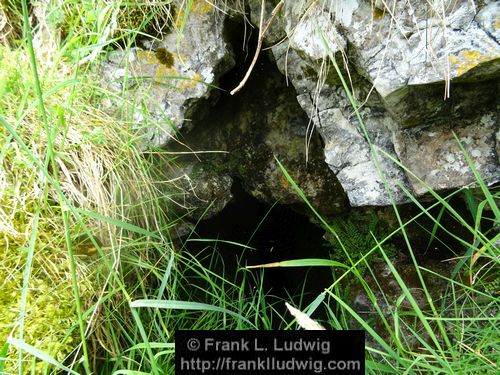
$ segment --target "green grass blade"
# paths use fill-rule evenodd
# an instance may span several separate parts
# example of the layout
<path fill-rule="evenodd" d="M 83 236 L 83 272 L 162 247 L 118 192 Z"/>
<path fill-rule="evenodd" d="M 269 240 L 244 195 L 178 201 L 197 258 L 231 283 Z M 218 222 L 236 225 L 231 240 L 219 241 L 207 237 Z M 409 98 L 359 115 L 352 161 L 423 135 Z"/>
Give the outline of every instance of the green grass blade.
<path fill-rule="evenodd" d="M 350 267 L 342 263 L 335 261 L 327 259 L 319 259 L 311 258 L 309 259 L 299 259 L 282 261 L 264 264 L 259 265 L 247 266 L 244 268 L 248 269 L 263 268 L 286 267 L 309 267 L 314 266 L 337 267 L 350 269 Z"/>
<path fill-rule="evenodd" d="M 373 337 L 376 341 L 385 351 L 389 356 L 391 358 L 395 359 L 399 362 L 401 359 L 398 353 L 394 352 L 393 350 L 364 319 L 357 314 L 351 307 L 338 296 L 330 291 L 326 291 L 341 307 L 347 311 L 349 315 L 353 317 L 362 327 L 365 331 Z"/>
<path fill-rule="evenodd" d="M 35 247 L 36 242 L 38 234 L 38 226 L 40 214 L 40 210 L 38 209 L 35 214 L 33 222 L 31 235 L 29 245 L 27 249 L 27 258 L 25 262 L 23 277 L 23 284 L 21 294 L 21 299 L 19 315 L 20 315 L 19 326 L 19 338 L 20 342 L 24 342 L 24 331 L 26 312 L 27 300 L 30 280 Z M 19 374 L 23 373 L 22 365 L 23 361 L 22 347 L 20 347 L 18 354 L 18 362 Z"/>
<path fill-rule="evenodd" d="M 500 211 L 493 196 L 492 195 L 480 173 L 478 172 L 477 168 L 455 132 L 452 132 L 460 148 L 467 163 L 471 169 L 475 178 L 477 183 L 479 184 L 484 195 L 489 204 L 491 209 L 494 213 L 496 222 L 500 224 Z"/>
<path fill-rule="evenodd" d="M 186 6 L 185 10 L 181 13 L 183 16 L 181 21 L 180 22 L 176 46 L 177 49 L 180 53 L 180 45 L 183 33 L 185 26 L 188 21 L 189 17 L 193 4 L 193 0 L 188 0 Z"/>
<path fill-rule="evenodd" d="M 151 342 L 150 344 L 149 342 L 149 347 L 153 349 L 174 349 L 176 344 L 172 343 Z M 129 348 L 124 352 L 127 352 L 139 349 L 146 349 L 147 345 L 144 343 L 139 343 Z"/>
<path fill-rule="evenodd" d="M 9 349 L 9 344 L 10 343 L 6 342 L 5 343 L 0 350 L 0 374 L 3 374 L 4 372 L 5 365 L 7 361 L 7 356 Z"/>
<path fill-rule="evenodd" d="M 175 257 L 172 249 L 169 249 L 170 255 L 166 270 L 165 271 L 162 278 L 160 287 L 159 287 L 157 295 L 157 299 L 161 299 L 162 295 L 163 296 L 172 271 L 172 269 L 174 262 Z"/>
<path fill-rule="evenodd" d="M 138 226 L 120 220 L 105 216 L 95 212 L 82 209 L 76 209 L 77 212 L 83 215 L 96 219 L 100 220 L 122 229 L 160 241 L 162 241 L 161 236 L 154 232 L 152 232 Z"/>
<path fill-rule="evenodd" d="M 10 345 L 17 347 L 19 351 L 20 350 L 25 351 L 45 362 L 50 364 L 63 371 L 70 374 L 79 375 L 78 373 L 68 368 L 62 364 L 46 353 L 23 341 L 12 337 L 9 337 L 7 341 Z"/>
<path fill-rule="evenodd" d="M 437 231 L 440 226 L 441 219 L 445 211 L 445 207 L 443 206 L 442 206 L 434 223 L 430 236 L 428 243 L 426 247 L 426 251 L 429 250 L 436 236 Z"/>
<path fill-rule="evenodd" d="M 131 308 L 149 308 L 164 309 L 187 310 L 194 310 L 207 311 L 218 312 L 232 316 L 245 322 L 251 326 L 255 326 L 247 319 L 240 314 L 230 310 L 216 306 L 208 304 L 195 302 L 175 300 L 161 300 L 141 299 L 139 300 L 135 300 L 130 303 Z"/>
<path fill-rule="evenodd" d="M 408 287 L 382 248 L 380 248 L 380 251 L 393 276 L 401 289 L 406 299 L 410 304 L 414 312 L 424 327 L 427 333 L 436 347 L 440 353 L 441 357 L 445 358 L 445 352 L 442 346 L 428 322 L 417 302 L 410 291 Z M 425 283 L 422 283 L 422 287 L 425 292 L 426 287 Z"/>
<path fill-rule="evenodd" d="M 148 337 L 145 329 L 141 319 L 137 311 L 138 310 L 136 310 L 132 308 L 131 311 L 138 328 L 144 344 L 151 363 L 151 373 L 156 375 L 160 373 L 159 369 L 157 367 L 156 361 L 151 347 L 149 343 Z"/>
<path fill-rule="evenodd" d="M 85 370 L 90 374 L 90 363 L 85 332 L 85 322 L 83 318 L 82 307 L 78 283 L 75 259 L 72 246 L 72 241 L 70 235 L 71 232 L 68 214 L 68 210 L 64 210 L 64 205 L 61 200 L 61 206 L 63 209 L 62 214 L 64 229 L 64 235 L 69 259 L 73 293 L 75 300 L 75 304 L 78 320 L 80 335 L 83 352 L 83 361 Z"/>
<path fill-rule="evenodd" d="M 256 249 L 250 246 L 232 241 L 227 240 L 213 239 L 208 239 L 204 238 L 202 239 L 194 238 L 190 238 L 185 241 L 187 242 L 200 242 L 219 243 L 217 242 L 229 244 L 236 246 L 241 247 L 245 249 L 256 250 Z"/>

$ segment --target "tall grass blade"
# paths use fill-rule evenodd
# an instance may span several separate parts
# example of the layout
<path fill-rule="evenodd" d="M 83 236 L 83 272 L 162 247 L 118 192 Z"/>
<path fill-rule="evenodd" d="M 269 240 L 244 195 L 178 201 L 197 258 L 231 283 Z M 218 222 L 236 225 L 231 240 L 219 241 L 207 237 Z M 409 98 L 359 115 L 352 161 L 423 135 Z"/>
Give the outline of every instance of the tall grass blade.
<path fill-rule="evenodd" d="M 164 309 L 187 310 L 194 310 L 207 311 L 218 312 L 232 316 L 245 322 L 251 326 L 254 326 L 249 320 L 240 314 L 227 309 L 223 308 L 213 305 L 202 303 L 186 301 L 174 300 L 161 300 L 141 299 L 139 300 L 135 300 L 130 303 L 131 308 L 149 308 Z"/>
<path fill-rule="evenodd" d="M 472 171 L 476 181 L 479 185 L 495 216 L 496 223 L 500 223 L 500 211 L 495 200 L 481 175 L 478 171 L 474 163 L 470 157 L 469 154 L 458 137 L 455 132 L 452 132 L 460 148 L 467 163 Z"/>
<path fill-rule="evenodd" d="M 334 267 L 338 267 L 346 269 L 350 269 L 350 267 L 342 263 L 336 261 L 325 259 L 316 259 L 313 258 L 309 259 L 301 259 L 282 261 L 264 264 L 248 266 L 244 267 L 247 269 L 265 268 L 284 267 L 306 267 L 317 266 Z"/>
<path fill-rule="evenodd" d="M 78 283 L 76 267 L 76 263 L 73 251 L 70 227 L 68 214 L 68 210 L 65 210 L 61 199 L 62 214 L 64 229 L 64 235 L 69 259 L 73 293 L 75 300 L 75 304 L 78 320 L 78 324 L 80 333 L 81 343 L 83 351 L 83 357 L 85 370 L 90 374 L 90 363 L 85 331 L 85 323 L 83 318 L 82 307 Z"/>
<path fill-rule="evenodd" d="M 3 374 L 4 372 L 5 365 L 7 361 L 7 354 L 9 350 L 9 345 L 6 341 L 0 350 L 0 374 Z"/>
<path fill-rule="evenodd" d="M 27 300 L 30 280 L 35 247 L 36 242 L 38 234 L 38 226 L 40 214 L 40 210 L 38 209 L 35 214 L 32 225 L 32 230 L 29 245 L 27 249 L 27 258 L 25 262 L 23 277 L 23 284 L 21 294 L 21 299 L 19 315 L 20 315 L 19 326 L 19 338 L 20 342 L 24 342 L 24 331 L 26 312 Z M 20 347 L 18 354 L 18 364 L 19 374 L 23 373 L 22 365 L 23 363 L 23 358 L 22 347 Z"/>
<path fill-rule="evenodd" d="M 7 341 L 10 345 L 17 347 L 19 351 L 20 350 L 27 352 L 45 362 L 50 364 L 59 369 L 73 375 L 80 375 L 80 374 L 68 368 L 62 364 L 46 353 L 23 341 L 12 337 L 9 337 Z"/>
<path fill-rule="evenodd" d="M 149 357 L 151 366 L 151 373 L 156 375 L 160 373 L 159 369 L 157 367 L 156 361 L 151 347 L 149 341 L 148 336 L 145 329 L 141 319 L 137 311 L 138 310 L 136 310 L 132 308 L 131 311 L 140 333 L 140 335 L 142 339 L 146 349 L 146 351 Z"/>

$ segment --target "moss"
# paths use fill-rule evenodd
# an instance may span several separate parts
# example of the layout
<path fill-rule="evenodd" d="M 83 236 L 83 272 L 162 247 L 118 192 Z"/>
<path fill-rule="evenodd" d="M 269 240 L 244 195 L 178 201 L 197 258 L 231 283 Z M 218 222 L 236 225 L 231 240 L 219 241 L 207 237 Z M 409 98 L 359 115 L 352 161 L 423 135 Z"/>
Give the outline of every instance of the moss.
<path fill-rule="evenodd" d="M 304 75 L 304 78 L 307 79 L 316 80 L 318 76 L 318 74 L 316 70 L 312 67 L 308 66 L 301 66 L 302 71 Z"/>
<path fill-rule="evenodd" d="M 73 330 L 73 334 L 69 335 L 77 319 L 77 315 L 71 283 L 67 278 L 69 274 L 69 261 L 62 241 L 53 240 L 62 237 L 52 230 L 50 220 L 41 220 L 39 227 L 39 233 L 34 253 L 32 273 L 29 284 L 24 332 L 24 340 L 28 343 L 47 353 L 62 362 L 73 349 L 78 336 L 77 331 Z M 24 264 L 26 257 L 26 245 L 22 236 L 4 233 L 0 243 L 0 258 L 2 262 L 0 269 L 1 290 L 0 297 L 0 308 L 3 312 L 0 316 L 0 342 L 5 342 L 9 334 L 17 335 L 19 330 L 15 326 L 19 316 L 19 311 L 23 281 Z M 90 278 L 86 280 L 80 279 L 79 284 L 80 296 L 87 300 L 89 296 L 91 282 Z M 6 369 L 12 372 L 16 370 L 14 361 L 8 361 Z M 41 373 L 45 364 L 37 361 L 35 367 L 37 373 Z M 20 222 L 15 226 L 29 231 L 29 224 Z M 15 358 L 17 354 L 13 347 L 8 354 L 8 358 Z"/>
<path fill-rule="evenodd" d="M 17 100 L 17 98 L 22 97 L 23 91 L 25 91 L 26 81 L 27 79 L 23 72 L 30 67 L 26 64 L 20 64 L 21 57 L 19 51 L 12 51 L 7 47 L 0 45 L 0 101 Z M 0 113 L 2 113 L 2 106 L 0 106 Z"/>
<path fill-rule="evenodd" d="M 380 20 L 384 17 L 385 11 L 379 8 L 375 7 L 373 9 L 373 18 L 375 21 L 379 21 Z"/>
<path fill-rule="evenodd" d="M 156 51 L 155 55 L 158 61 L 164 65 L 168 68 L 172 67 L 172 66 L 174 62 L 174 58 L 173 54 L 164 48 L 158 48 Z"/>

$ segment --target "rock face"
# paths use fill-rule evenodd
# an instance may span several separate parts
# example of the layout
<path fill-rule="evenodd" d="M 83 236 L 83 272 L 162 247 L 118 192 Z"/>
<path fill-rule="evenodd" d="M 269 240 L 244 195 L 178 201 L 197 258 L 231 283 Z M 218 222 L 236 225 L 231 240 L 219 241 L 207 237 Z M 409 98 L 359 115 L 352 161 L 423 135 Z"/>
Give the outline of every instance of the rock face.
<path fill-rule="evenodd" d="M 500 34 L 499 3 L 494 1 L 441 0 L 437 2 L 415 0 L 411 4 L 394 0 L 286 1 L 268 29 L 265 41 L 270 48 L 269 55 L 283 75 L 273 73 L 271 65 L 256 66 L 247 85 L 229 101 L 227 93 L 211 89 L 234 64 L 231 46 L 239 49 L 249 41 L 229 41 L 235 33 L 243 33 L 243 24 L 231 29 L 226 15 L 201 0 L 195 0 L 181 36 L 175 31 L 159 41 L 143 41 L 141 47 L 111 53 L 101 69 L 107 85 L 122 100 L 108 99 L 110 110 L 117 111 L 127 103 L 135 127 L 143 129 L 146 146 L 167 146 L 173 150 L 188 152 L 170 142 L 175 134 L 197 151 L 223 151 L 227 153 L 203 153 L 180 158 L 179 181 L 184 197 L 181 205 L 203 211 L 209 216 L 221 210 L 231 198 L 231 182 L 237 177 L 249 193 L 263 201 L 272 203 L 277 199 L 303 210 L 304 205 L 277 166 L 276 159 L 282 162 L 315 206 L 327 216 L 341 211 L 346 207 L 346 197 L 351 206 L 381 206 L 408 201 L 407 193 L 424 196 L 429 189 L 444 190 L 465 186 L 475 180 L 461 146 L 487 183 L 500 181 L 499 154 L 499 116 Z M 259 26 L 261 0 L 247 0 L 248 20 Z M 265 20 L 279 1 L 265 1 Z M 250 56 L 256 48 L 251 44 L 247 51 Z M 240 63 L 247 67 L 251 58 Z M 289 81 L 296 91 L 286 87 Z"/>
<path fill-rule="evenodd" d="M 101 69 L 104 80 L 111 92 L 119 94 L 120 100 L 111 99 L 106 102 L 109 110 L 122 111 L 126 108 L 134 107 L 132 113 L 127 115 L 131 116 L 135 128 L 143 130 L 145 143 L 149 146 L 164 146 L 182 126 L 192 120 L 192 116 L 201 116 L 201 107 L 210 105 L 207 100 L 211 91 L 211 85 L 216 84 L 221 73 L 228 71 L 234 64 L 232 52 L 223 35 L 223 28 L 225 15 L 203 1 L 197 0 L 193 4 L 182 33 L 172 32 L 160 41 L 143 41 L 143 48 L 136 47 L 129 50 L 117 50 L 110 54 Z M 182 13 L 177 13 L 178 24 L 183 21 Z M 125 113 L 117 113 L 123 118 Z"/>
<path fill-rule="evenodd" d="M 395 1 L 350 0 L 341 2 L 318 1 L 304 6 L 303 2 L 285 2 L 283 13 L 283 32 L 290 42 L 276 45 L 271 49 L 279 67 L 297 89 L 299 102 L 312 119 L 325 142 L 325 159 L 342 184 L 353 206 L 389 204 L 389 191 L 398 203 L 406 200 L 401 187 L 420 195 L 427 193 L 427 187 L 439 190 L 460 187 L 473 181 L 472 174 L 454 137 L 454 131 L 483 176 L 493 182 L 499 179 L 499 167 L 496 140 L 498 129 L 498 79 L 500 75 L 499 16 L 498 2 L 484 2 L 481 6 L 469 1 L 447 1 L 431 4 L 422 0 L 411 4 Z M 365 129 L 361 125 L 345 92 L 338 74 L 326 61 L 329 55 L 335 58 L 352 93 Z M 393 160 L 398 160 L 426 183 L 422 185 L 413 175 L 402 170 Z M 279 31 L 274 30 L 269 42 L 275 42 Z M 260 8 L 252 1 L 252 11 Z"/>
<path fill-rule="evenodd" d="M 190 187 L 185 186 L 187 208 L 198 208 L 190 215 L 197 217 L 206 210 L 205 217 L 209 217 L 218 212 L 231 198 L 231 179 L 238 178 L 248 193 L 266 203 L 273 204 L 278 200 L 280 204 L 292 206 L 298 212 L 310 212 L 278 166 L 276 160 L 280 161 L 313 205 L 322 214 L 328 216 L 344 211 L 347 207 L 347 199 L 339 183 L 324 161 L 319 137 L 315 133 L 306 147 L 309 120 L 297 102 L 295 91 L 284 83 L 283 77 L 272 63 L 263 58 L 258 63 L 250 79 L 236 97 L 224 92 L 210 115 L 200 122 L 195 122 L 191 131 L 184 134 L 182 141 L 188 148 L 172 143 L 168 149 L 173 152 L 205 151 L 204 153 L 178 156 L 177 162 L 184 174 L 190 175 L 193 183 Z"/>

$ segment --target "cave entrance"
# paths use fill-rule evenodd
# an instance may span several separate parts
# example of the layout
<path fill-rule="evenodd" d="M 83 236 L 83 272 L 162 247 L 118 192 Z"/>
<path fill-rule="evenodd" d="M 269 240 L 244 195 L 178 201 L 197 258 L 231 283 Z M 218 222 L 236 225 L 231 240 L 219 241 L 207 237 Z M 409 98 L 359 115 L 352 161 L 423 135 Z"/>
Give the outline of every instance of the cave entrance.
<path fill-rule="evenodd" d="M 284 300 L 303 309 L 333 282 L 332 270 L 327 267 L 276 267 L 246 270 L 246 266 L 271 263 L 287 260 L 309 258 L 329 259 L 329 244 L 323 237 L 325 231 L 312 223 L 309 218 L 296 212 L 284 205 L 279 204 L 269 205 L 261 202 L 244 191 L 241 182 L 235 180 L 232 189 L 234 199 L 218 214 L 208 219 L 199 222 L 191 236 L 184 241 L 184 251 L 215 274 L 245 289 L 243 295 L 248 296 L 258 288 L 262 288 L 268 303 L 275 305 L 274 310 L 281 315 L 286 311 Z M 204 286 L 197 285 L 200 279 L 187 277 L 201 292 Z M 279 319 L 275 319 L 277 326 L 267 328 L 280 328 Z M 203 291 L 198 297 L 203 298 Z"/>
<path fill-rule="evenodd" d="M 231 190 L 233 198 L 219 213 L 198 222 L 192 234 L 183 240 L 183 252 L 192 264 L 198 264 L 214 273 L 201 275 L 188 267 L 183 271 L 190 288 L 185 299 L 211 303 L 215 294 L 211 282 L 220 283 L 226 280 L 242 289 L 241 295 L 225 298 L 251 298 L 258 293 L 266 296 L 266 304 L 271 305 L 272 325 L 258 328 L 284 328 L 285 301 L 303 310 L 333 282 L 333 270 L 326 267 L 280 267 L 249 269 L 244 267 L 288 260 L 311 258 L 329 259 L 329 242 L 323 238 L 324 230 L 312 223 L 308 217 L 297 212 L 307 212 L 307 206 L 296 194 L 292 194 L 279 184 L 272 184 L 273 178 L 278 181 L 281 174 L 265 173 L 279 159 L 298 176 L 312 183 L 314 194 L 309 198 L 313 205 L 329 214 L 338 212 L 347 206 L 347 200 L 336 178 L 325 162 L 319 134 L 315 133 L 310 137 L 307 165 L 304 147 L 310 119 L 297 102 L 297 91 L 287 85 L 285 77 L 280 73 L 274 61 L 262 52 L 245 86 L 234 97 L 228 93 L 240 83 L 247 72 L 257 40 L 255 33 L 246 39 L 239 24 L 228 22 L 228 38 L 235 51 L 235 67 L 221 77 L 219 85 L 224 91 L 215 90 L 210 101 L 215 106 L 207 108 L 179 133 L 181 143 L 172 145 L 169 150 L 182 152 L 176 160 L 179 164 L 194 165 L 193 169 L 211 175 L 226 175 L 234 181 Z M 190 219 L 195 220 L 210 210 L 203 204 Z M 190 150 L 221 150 L 228 153 L 207 153 L 192 155 Z M 213 201 L 220 198 L 216 193 L 204 200 Z M 319 309 L 313 317 L 322 318 Z M 283 199 L 279 202 L 269 205 L 278 197 Z M 241 49 L 246 44 L 247 52 Z M 227 196 L 224 189 L 224 203 Z"/>

